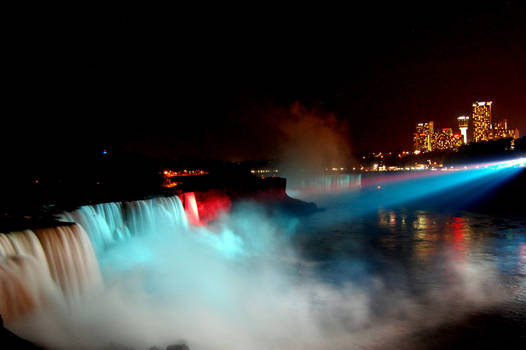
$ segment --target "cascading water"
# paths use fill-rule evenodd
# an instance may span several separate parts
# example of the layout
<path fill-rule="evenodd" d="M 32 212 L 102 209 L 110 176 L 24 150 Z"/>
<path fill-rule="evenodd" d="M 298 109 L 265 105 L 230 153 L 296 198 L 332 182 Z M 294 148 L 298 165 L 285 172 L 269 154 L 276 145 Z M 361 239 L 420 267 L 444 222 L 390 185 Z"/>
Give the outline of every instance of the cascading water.
<path fill-rule="evenodd" d="M 29 314 L 48 304 L 48 300 L 56 297 L 69 299 L 81 297 L 87 290 L 102 286 L 102 279 L 95 252 L 100 254 L 117 243 L 130 237 L 163 231 L 169 229 L 189 227 L 185 211 L 179 198 L 175 196 L 121 203 L 105 203 L 83 206 L 72 212 L 66 212 L 59 215 L 60 220 L 75 223 L 55 227 L 0 234 L 0 313 L 8 325 L 12 321 Z M 197 208 L 193 195 L 192 218 L 198 217 Z"/>
<path fill-rule="evenodd" d="M 59 217 L 61 221 L 70 222 L 75 222 L 82 226 L 89 233 L 91 241 L 95 248 L 107 248 L 118 241 L 130 236 L 130 232 L 124 222 L 122 203 L 102 203 L 100 204 L 83 206 L 76 211 L 63 213 Z"/>
<path fill-rule="evenodd" d="M 66 296 L 77 297 L 89 288 L 97 287 L 101 285 L 102 281 L 97 260 L 94 253 L 91 243 L 86 233 L 82 227 L 78 225 L 69 225 L 35 230 L 46 256 L 51 276 L 55 282 L 57 282 Z"/>
<path fill-rule="evenodd" d="M 357 174 L 323 174 L 325 175 L 315 176 L 296 175 L 292 176 L 287 179 L 287 193 L 291 194 L 293 197 L 302 194 L 308 194 L 340 192 L 356 189 L 361 186 L 361 175 Z"/>
<path fill-rule="evenodd" d="M 81 226 L 75 224 L 34 230 L 28 230 L 6 234 L 0 234 L 0 313 L 8 324 L 19 317 L 26 315 L 46 305 L 48 300 L 57 297 L 57 293 L 68 299 L 80 296 L 87 290 L 102 285 L 102 280 L 97 261 L 87 234 Z"/>
<path fill-rule="evenodd" d="M 83 206 L 75 211 L 63 213 L 59 218 L 63 221 L 75 222 L 86 229 L 96 252 L 99 254 L 121 241 L 133 236 L 157 232 L 170 227 L 188 227 L 188 222 L 181 201 L 176 195 L 172 197 L 160 197 L 148 200 L 143 200 L 121 203 L 105 203 Z"/>
<path fill-rule="evenodd" d="M 132 235 L 142 235 L 152 233 L 159 232 L 168 227 L 186 227 L 188 223 L 180 199 L 176 197 L 160 197 L 149 200 L 130 202 L 125 204 L 125 215 L 128 228 Z"/>
<path fill-rule="evenodd" d="M 15 255 L 0 258 L 0 314 L 7 325 L 21 317 L 27 316 L 39 309 L 39 308 L 47 306 L 54 296 L 58 296 L 61 294 L 56 285 L 52 281 L 48 270 L 37 261 L 34 257 L 25 255 Z"/>
<path fill-rule="evenodd" d="M 42 246 L 36 234 L 30 230 L 26 230 L 21 232 L 12 232 L 8 235 L 4 234 L 0 234 L 0 256 L 5 257 L 20 255 L 26 255 L 34 257 L 38 262 L 41 265 L 48 271 L 48 266 L 46 256 Z"/>
<path fill-rule="evenodd" d="M 186 215 L 191 224 L 197 225 L 201 225 L 200 220 L 199 213 L 195 196 L 194 192 L 190 192 L 183 195 L 185 206 Z"/>

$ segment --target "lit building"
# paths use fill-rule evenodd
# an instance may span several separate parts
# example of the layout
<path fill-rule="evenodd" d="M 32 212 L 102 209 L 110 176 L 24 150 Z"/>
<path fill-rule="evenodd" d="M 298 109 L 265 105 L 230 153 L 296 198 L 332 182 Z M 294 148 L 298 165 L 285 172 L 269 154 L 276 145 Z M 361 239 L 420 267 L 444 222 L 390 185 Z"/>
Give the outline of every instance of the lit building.
<path fill-rule="evenodd" d="M 472 122 L 473 124 L 473 139 L 475 142 L 486 141 L 490 139 L 491 123 L 491 109 L 492 101 L 487 102 L 476 102 L 472 104 L 473 108 Z"/>
<path fill-rule="evenodd" d="M 432 142 L 434 131 L 434 125 L 433 121 L 425 123 L 418 123 L 416 127 L 416 132 L 414 135 L 414 141 L 415 151 L 426 152 L 433 150 L 432 146 Z"/>
<path fill-rule="evenodd" d="M 453 132 L 452 128 L 443 128 L 442 130 L 441 128 L 441 132 L 445 134 L 450 137 L 451 137 L 453 136 Z"/>
<path fill-rule="evenodd" d="M 433 121 L 418 123 L 416 127 L 416 132 L 414 135 L 414 154 L 418 154 L 432 151 L 455 150 L 469 142 L 477 142 L 495 140 L 506 138 L 517 139 L 520 137 L 518 128 L 511 129 L 508 124 L 508 120 L 504 119 L 492 124 L 492 101 L 485 102 L 476 102 L 472 104 L 473 108 L 473 113 L 472 117 L 463 115 L 457 117 L 457 123 L 460 133 L 453 133 L 452 128 L 446 128 L 435 131 Z M 397 156 L 401 159 L 401 153 Z"/>
<path fill-rule="evenodd" d="M 466 144 L 468 143 L 468 130 L 470 117 L 468 116 L 459 116 L 457 119 L 459 128 L 463 137 L 463 141 L 465 145 Z"/>
<path fill-rule="evenodd" d="M 439 131 L 434 133 L 432 139 L 432 146 L 433 150 L 443 151 L 453 149 L 460 147 L 463 143 L 463 139 L 461 134 L 454 134 L 452 128 L 444 128 Z"/>
<path fill-rule="evenodd" d="M 497 122 L 494 125 L 494 129 L 497 130 L 507 130 L 508 128 L 507 119 L 504 119 L 504 120 Z"/>
<path fill-rule="evenodd" d="M 206 175 L 209 173 L 201 169 L 195 170 L 186 170 L 176 171 L 169 169 L 165 169 L 162 174 L 164 180 L 162 186 L 168 188 L 172 188 L 183 184 L 183 181 L 174 181 L 177 179 L 181 180 L 181 177 L 194 176 L 202 175 Z"/>
<path fill-rule="evenodd" d="M 507 119 L 503 119 L 503 120 L 495 123 L 490 133 L 490 138 L 496 140 L 496 139 L 507 138 L 511 138 L 516 139 L 520 137 L 519 134 L 519 130 L 517 129 L 509 129 L 508 126 Z"/>

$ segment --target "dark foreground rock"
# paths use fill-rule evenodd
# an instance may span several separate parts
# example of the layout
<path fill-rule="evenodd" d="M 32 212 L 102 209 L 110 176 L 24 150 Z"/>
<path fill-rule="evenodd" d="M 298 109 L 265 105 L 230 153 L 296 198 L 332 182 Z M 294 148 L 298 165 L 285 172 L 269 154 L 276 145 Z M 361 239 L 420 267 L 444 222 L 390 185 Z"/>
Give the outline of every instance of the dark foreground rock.
<path fill-rule="evenodd" d="M 0 315 L 0 346 L 2 349 L 25 350 L 41 350 L 43 349 L 35 345 L 30 342 L 19 337 L 5 328 L 3 326 L 3 321 Z"/>

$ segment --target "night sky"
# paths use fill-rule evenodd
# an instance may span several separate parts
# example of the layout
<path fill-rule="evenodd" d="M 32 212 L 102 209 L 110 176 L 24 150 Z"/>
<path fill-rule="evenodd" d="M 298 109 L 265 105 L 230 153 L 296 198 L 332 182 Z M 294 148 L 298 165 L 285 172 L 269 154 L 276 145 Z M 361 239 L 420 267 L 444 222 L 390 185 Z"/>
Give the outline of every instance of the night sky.
<path fill-rule="evenodd" d="M 3 151 L 21 157 L 54 157 L 67 159 L 103 147 L 166 157 L 197 156 L 234 160 L 275 157 L 276 123 L 286 121 L 291 104 L 298 103 L 311 113 L 337 120 L 352 152 L 411 149 L 415 123 L 432 119 L 438 127 L 454 127 L 458 115 L 471 114 L 471 103 L 477 100 L 494 100 L 494 117 L 506 119 L 526 135 L 526 10 L 519 0 L 485 5 L 428 2 L 424 5 L 387 5 L 380 3 L 342 8 L 324 8 L 238 7 L 136 11 L 75 12 L 65 16 L 28 16 L 12 21 L 3 47 L 8 63 L 2 66 L 8 89 L 2 129 Z"/>

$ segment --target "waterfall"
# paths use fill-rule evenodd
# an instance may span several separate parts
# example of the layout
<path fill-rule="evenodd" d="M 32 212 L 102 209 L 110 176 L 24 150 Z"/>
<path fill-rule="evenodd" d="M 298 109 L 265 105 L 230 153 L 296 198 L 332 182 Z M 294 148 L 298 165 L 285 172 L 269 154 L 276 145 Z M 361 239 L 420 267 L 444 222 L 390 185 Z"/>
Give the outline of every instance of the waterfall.
<path fill-rule="evenodd" d="M 43 266 L 45 270 L 49 270 L 45 253 L 41 244 L 36 234 L 30 230 L 26 230 L 21 232 L 12 232 L 8 235 L 4 234 L 0 234 L 0 256 L 5 257 L 20 255 L 24 255 L 31 256 L 36 259 L 39 264 Z"/>
<path fill-rule="evenodd" d="M 48 304 L 51 299 L 58 296 L 67 301 L 80 297 L 90 289 L 102 286 L 102 279 L 96 255 L 101 254 L 115 244 L 132 236 L 174 231 L 178 228 L 188 228 L 187 214 L 179 197 L 174 196 L 120 203 L 105 203 L 83 206 L 73 212 L 65 212 L 59 215 L 60 220 L 72 223 L 55 227 L 0 234 L 0 313 L 7 323 L 35 311 Z M 184 198 L 190 210 L 190 222 L 198 223 L 199 217 L 194 193 Z"/>
<path fill-rule="evenodd" d="M 124 222 L 122 203 L 101 203 L 101 204 L 81 206 L 77 211 L 63 213 L 59 217 L 62 221 L 69 222 L 75 222 L 82 226 L 89 234 L 90 239 L 95 248 L 106 249 L 116 242 L 130 236 L 130 232 Z"/>
<path fill-rule="evenodd" d="M 26 255 L 16 255 L 0 258 L 0 314 L 7 325 L 21 317 L 29 315 L 36 310 L 49 304 L 52 299 L 57 296 L 62 296 L 57 286 L 52 280 L 48 270 L 37 261 L 34 257 Z"/>
<path fill-rule="evenodd" d="M 171 197 L 161 197 L 148 200 L 142 200 L 120 203 L 104 203 L 83 206 L 72 212 L 63 213 L 59 217 L 62 221 L 79 223 L 86 230 L 97 254 L 102 253 L 120 241 L 132 236 L 158 232 L 166 228 L 187 227 L 188 222 L 180 200 L 176 195 Z"/>
<path fill-rule="evenodd" d="M 345 191 L 359 188 L 361 185 L 361 174 L 325 174 L 318 176 L 292 176 L 287 179 L 287 191 L 292 192 L 294 196 L 298 193 L 325 193 Z"/>
<path fill-rule="evenodd" d="M 66 296 L 80 296 L 89 287 L 101 285 L 102 281 L 97 260 L 94 253 L 91 243 L 86 233 L 82 227 L 78 225 L 69 225 L 35 230 L 43 248 L 48 262 L 50 274 L 54 281 L 58 283 Z"/>
<path fill-rule="evenodd" d="M 189 222 L 195 225 L 200 225 L 200 222 L 199 213 L 195 196 L 194 192 L 188 192 L 183 195 L 184 199 L 186 215 L 187 217 Z"/>
<path fill-rule="evenodd" d="M 84 229 L 78 225 L 68 225 L 4 234 L 0 234 L 0 313 L 7 323 L 17 318 L 28 314 L 45 305 L 58 293 L 68 300 L 80 296 L 89 289 L 102 285 L 102 280 L 96 258 L 90 241 Z"/>

